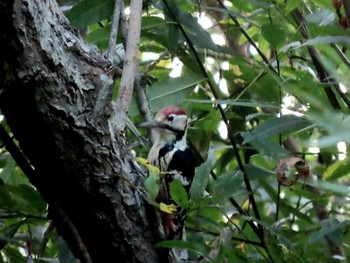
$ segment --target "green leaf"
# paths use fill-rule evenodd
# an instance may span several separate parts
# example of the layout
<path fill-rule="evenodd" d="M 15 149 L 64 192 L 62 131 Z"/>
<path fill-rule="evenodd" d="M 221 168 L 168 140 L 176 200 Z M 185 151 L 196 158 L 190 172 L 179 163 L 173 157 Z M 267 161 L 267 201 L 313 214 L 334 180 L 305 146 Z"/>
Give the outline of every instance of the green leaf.
<path fill-rule="evenodd" d="M 295 49 L 293 50 L 298 49 L 304 46 L 325 45 L 323 44 L 341 44 L 350 45 L 350 37 L 344 36 L 320 36 L 315 38 L 307 40 L 307 41 L 295 47 L 292 48 Z"/>
<path fill-rule="evenodd" d="M 15 234 L 20 226 L 21 226 L 23 222 L 20 222 L 6 227 L 0 230 L 0 250 L 1 250 L 9 243 L 11 239 Z"/>
<path fill-rule="evenodd" d="M 203 103 L 227 105 L 239 106 L 246 107 L 251 107 L 258 108 L 256 107 L 265 108 L 269 108 L 278 109 L 281 107 L 275 103 L 271 102 L 261 102 L 253 100 L 237 99 L 217 100 L 206 100 L 192 99 L 188 99 L 187 102 L 199 103 Z"/>
<path fill-rule="evenodd" d="M 230 173 L 224 174 L 218 177 L 213 187 L 213 196 L 216 197 L 224 198 L 228 198 L 235 194 L 242 185 L 243 179 L 242 173 L 240 171 L 236 171 L 234 174 Z"/>
<path fill-rule="evenodd" d="M 282 24 L 276 23 L 269 23 L 262 25 L 261 32 L 262 36 L 271 44 L 273 48 L 277 49 L 281 47 L 286 41 L 286 29 Z"/>
<path fill-rule="evenodd" d="M 173 180 L 170 185 L 170 195 L 175 202 L 184 209 L 186 209 L 190 206 L 189 205 L 188 195 L 185 189 L 180 180 Z"/>
<path fill-rule="evenodd" d="M 251 145 L 255 148 L 259 150 L 259 152 L 273 157 L 278 158 L 284 157 L 290 155 L 290 153 L 281 146 L 278 144 L 270 140 L 266 139 L 263 139 L 259 140 L 255 140 L 250 142 Z M 242 135 L 244 139 L 247 135 Z"/>
<path fill-rule="evenodd" d="M 144 181 L 144 185 L 147 191 L 151 196 L 153 199 L 154 200 L 158 194 L 159 190 L 159 174 L 156 172 L 152 170 L 149 170 L 149 175 Z"/>
<path fill-rule="evenodd" d="M 177 24 L 172 23 L 168 23 L 166 26 L 166 32 L 167 38 L 166 36 L 167 42 L 167 47 L 171 53 L 176 53 L 177 50 L 179 45 L 179 29 Z"/>
<path fill-rule="evenodd" d="M 346 196 L 350 196 L 350 190 L 348 186 L 341 184 L 333 183 L 331 182 L 318 180 L 318 181 L 315 182 L 309 181 L 306 183 L 314 187 L 336 194 Z"/>
<path fill-rule="evenodd" d="M 247 17 L 244 12 L 237 12 L 230 10 L 226 8 L 220 8 L 208 6 L 203 6 L 203 9 L 206 10 L 211 10 L 216 12 L 220 12 L 221 13 L 230 15 L 233 17 L 235 17 L 241 19 L 246 22 L 250 24 L 255 26 L 251 28 L 258 27 L 260 26 L 255 23 L 255 22 Z"/>
<path fill-rule="evenodd" d="M 168 248 L 172 249 L 173 248 L 182 249 L 186 249 L 195 253 L 201 256 L 203 256 L 205 255 L 205 251 L 203 251 L 203 248 L 199 244 L 192 242 L 180 240 L 166 240 L 161 242 L 160 242 L 155 245 L 155 248 Z"/>
<path fill-rule="evenodd" d="M 214 150 L 210 148 L 207 160 L 200 166 L 195 174 L 195 175 L 190 188 L 191 198 L 193 202 L 197 202 L 203 195 L 208 183 L 209 177 L 210 172 L 214 165 L 216 160 L 214 152 Z"/>
<path fill-rule="evenodd" d="M 16 186 L 6 185 L 0 188 L 0 207 L 6 210 L 14 212 L 19 212 L 25 214 L 34 215 L 39 216 L 46 213 L 46 204 L 41 197 L 37 191 L 32 187 L 28 185 L 20 185 Z"/>
<path fill-rule="evenodd" d="M 61 237 L 59 236 L 56 240 L 58 251 L 58 256 L 59 262 L 72 263 L 76 263 L 76 260 L 69 247 L 65 240 Z"/>
<path fill-rule="evenodd" d="M 301 0 L 295 0 L 291 1 L 287 1 L 286 6 L 286 12 L 290 13 L 288 12 L 290 12 L 299 6 L 301 2 Z"/>
<path fill-rule="evenodd" d="M 311 235 L 308 241 L 308 244 L 312 244 L 311 243 L 323 241 L 323 238 L 326 236 L 332 240 L 337 246 L 341 246 L 342 242 L 342 231 L 340 231 L 342 228 L 350 226 L 350 222 L 349 220 L 345 220 L 342 222 L 340 222 L 336 219 L 327 219 L 322 221 L 321 222 L 321 230 Z"/>
<path fill-rule="evenodd" d="M 192 15 L 187 12 L 181 12 L 180 15 L 180 22 L 188 29 L 189 29 L 190 34 L 189 35 L 190 38 L 192 43 L 193 43 L 200 48 L 207 48 L 217 52 L 218 51 L 218 47 L 213 41 L 210 34 L 202 26 L 198 24 L 198 22 Z"/>
<path fill-rule="evenodd" d="M 334 21 L 337 19 L 336 16 L 335 12 L 332 11 L 327 9 L 321 9 L 323 10 L 318 10 L 309 14 L 305 16 L 306 21 L 313 23 L 319 26 L 334 25 Z M 290 2 L 295 2 L 293 1 L 287 1 Z"/>
<path fill-rule="evenodd" d="M 323 174 L 323 179 L 326 180 L 335 180 L 342 177 L 346 176 L 350 174 L 350 162 L 349 158 L 346 158 L 346 159 L 339 161 L 336 162 L 327 167 Z"/>
<path fill-rule="evenodd" d="M 160 27 L 160 26 L 164 26 L 165 21 L 162 18 L 154 16 L 144 16 L 142 17 L 142 21 L 141 30 L 143 31 L 147 31 L 151 29 L 156 29 Z"/>
<path fill-rule="evenodd" d="M 161 2 L 166 22 L 166 28 L 165 32 L 166 36 L 166 45 L 170 52 L 174 53 L 177 51 L 179 39 L 179 27 L 176 21 L 177 21 L 178 17 L 179 9 L 176 3 L 176 1 L 163 1 Z"/>
<path fill-rule="evenodd" d="M 260 179 L 265 180 L 270 176 L 275 176 L 276 174 L 276 173 L 266 169 L 250 164 L 244 166 L 249 179 L 252 180 L 258 180 L 256 179 L 262 180 Z"/>
<path fill-rule="evenodd" d="M 151 105 L 153 111 L 157 111 L 162 108 L 169 105 L 175 105 L 179 104 L 185 100 L 188 95 L 192 92 L 196 84 L 200 83 L 202 81 L 206 79 L 200 75 L 191 74 L 187 74 L 176 78 L 172 78 L 168 76 L 161 79 L 157 82 L 152 85 L 149 89 L 149 96 Z"/>
<path fill-rule="evenodd" d="M 298 130 L 306 128 L 311 126 L 312 124 L 310 121 L 303 117 L 298 117 L 294 115 L 284 115 L 279 118 L 277 117 L 271 118 L 258 125 L 258 126 L 245 137 L 244 143 L 248 143 L 266 138 L 270 136 L 279 134 L 284 132 Z"/>
<path fill-rule="evenodd" d="M 29 184 L 28 178 L 27 178 L 17 166 L 15 161 L 10 155 L 6 160 L 6 164 L 5 166 L 0 173 L 0 178 L 5 184 L 12 185 L 16 186 L 22 184 Z"/>
<path fill-rule="evenodd" d="M 107 19 L 111 19 L 113 14 L 114 6 L 114 1 L 110 0 L 83 0 L 77 4 L 68 12 L 67 16 L 73 26 L 80 28 L 82 28 L 97 22 Z"/>

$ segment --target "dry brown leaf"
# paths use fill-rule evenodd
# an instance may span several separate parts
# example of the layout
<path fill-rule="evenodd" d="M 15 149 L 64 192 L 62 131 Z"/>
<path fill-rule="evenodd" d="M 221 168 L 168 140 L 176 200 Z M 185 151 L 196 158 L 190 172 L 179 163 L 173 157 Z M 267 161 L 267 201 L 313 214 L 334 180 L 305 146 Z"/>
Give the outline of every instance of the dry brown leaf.
<path fill-rule="evenodd" d="M 308 175 L 310 169 L 306 166 L 306 162 L 302 159 L 297 157 L 291 157 L 289 158 L 285 158 L 280 160 L 277 167 L 277 179 L 280 184 L 284 186 L 291 186 L 295 184 L 299 177 L 299 175 L 304 176 Z M 294 180 L 292 180 L 288 179 L 286 175 L 288 171 L 292 169 L 294 167 L 296 168 L 298 172 L 295 176 Z"/>

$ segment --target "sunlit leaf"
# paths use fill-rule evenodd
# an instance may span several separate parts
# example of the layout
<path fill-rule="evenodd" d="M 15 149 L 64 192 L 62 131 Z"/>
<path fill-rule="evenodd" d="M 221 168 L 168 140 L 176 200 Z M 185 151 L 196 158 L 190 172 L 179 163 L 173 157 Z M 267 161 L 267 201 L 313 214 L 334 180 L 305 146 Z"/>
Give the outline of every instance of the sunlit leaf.
<path fill-rule="evenodd" d="M 156 174 L 160 174 L 160 172 L 159 168 L 155 166 L 148 162 L 149 161 L 141 157 L 137 157 L 136 159 L 138 163 L 139 163 L 147 167 L 147 169 L 156 173 Z"/>
<path fill-rule="evenodd" d="M 173 204 L 169 205 L 166 204 L 162 202 L 159 205 L 159 209 L 164 212 L 170 214 L 172 214 L 176 212 L 177 210 L 177 206 Z"/>
<path fill-rule="evenodd" d="M 329 179 L 330 180 L 334 180 L 350 174 L 350 161 L 348 158 L 340 161 L 338 161 L 336 162 L 327 167 L 323 174 L 323 179 L 325 180 Z"/>

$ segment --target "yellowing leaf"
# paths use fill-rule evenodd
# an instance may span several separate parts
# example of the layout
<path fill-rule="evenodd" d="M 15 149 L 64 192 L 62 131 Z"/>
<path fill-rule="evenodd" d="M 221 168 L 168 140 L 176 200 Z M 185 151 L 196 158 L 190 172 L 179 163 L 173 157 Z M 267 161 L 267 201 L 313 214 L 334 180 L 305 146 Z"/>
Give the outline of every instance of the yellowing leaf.
<path fill-rule="evenodd" d="M 142 164 L 142 165 L 146 166 L 149 171 L 152 171 L 158 174 L 160 174 L 160 172 L 159 168 L 151 164 L 145 159 L 141 157 L 137 157 L 136 159 L 138 163 Z"/>
<path fill-rule="evenodd" d="M 177 208 L 177 206 L 173 204 L 169 205 L 167 205 L 161 202 L 159 205 L 160 210 L 169 214 L 174 214 L 172 213 L 176 212 Z"/>

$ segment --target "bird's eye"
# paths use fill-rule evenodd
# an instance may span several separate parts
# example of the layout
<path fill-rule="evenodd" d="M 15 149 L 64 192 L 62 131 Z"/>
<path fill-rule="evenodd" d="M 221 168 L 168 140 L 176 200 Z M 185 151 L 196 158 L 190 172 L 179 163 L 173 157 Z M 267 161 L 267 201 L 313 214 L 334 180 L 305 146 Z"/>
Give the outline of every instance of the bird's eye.
<path fill-rule="evenodd" d="M 168 116 L 167 120 L 170 121 L 172 121 L 174 118 L 174 116 Z"/>

